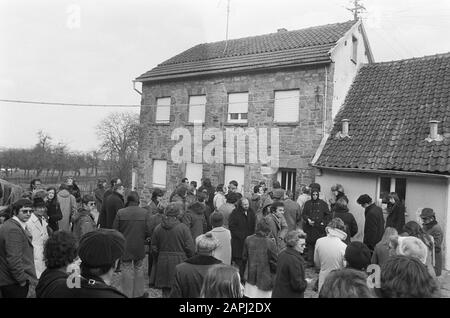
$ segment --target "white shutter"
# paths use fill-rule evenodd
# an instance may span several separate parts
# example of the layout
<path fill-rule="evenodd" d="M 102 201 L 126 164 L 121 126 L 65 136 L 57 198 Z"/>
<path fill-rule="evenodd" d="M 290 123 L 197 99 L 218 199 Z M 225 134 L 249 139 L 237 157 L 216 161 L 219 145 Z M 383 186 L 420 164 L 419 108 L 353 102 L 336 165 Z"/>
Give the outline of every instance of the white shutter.
<path fill-rule="evenodd" d="M 170 105 L 171 99 L 172 98 L 169 97 L 165 98 L 157 98 L 156 119 L 156 123 L 166 123 L 170 121 Z"/>
<path fill-rule="evenodd" d="M 165 160 L 153 160 L 153 187 L 164 188 L 166 187 L 166 181 L 167 165 L 167 161 Z"/>
<path fill-rule="evenodd" d="M 248 93 L 230 93 L 228 96 L 228 112 L 229 116 L 228 117 L 230 122 L 247 122 L 247 119 L 243 119 L 241 118 L 241 114 L 248 113 Z M 239 114 L 239 115 L 238 119 L 233 119 L 230 114 Z"/>
<path fill-rule="evenodd" d="M 188 178 L 189 182 L 192 181 L 196 181 L 199 188 L 201 186 L 201 182 L 203 170 L 203 166 L 202 164 L 192 163 L 187 163 L 186 166 L 186 172 L 185 177 Z"/>
<path fill-rule="evenodd" d="M 238 182 L 238 189 L 242 194 L 244 185 L 245 175 L 244 167 L 226 165 L 225 168 L 225 186 L 227 186 L 228 185 L 230 181 L 234 180 Z"/>
<path fill-rule="evenodd" d="M 200 96 L 190 96 L 189 99 L 189 122 L 193 123 L 195 121 L 200 121 L 203 123 L 205 120 L 205 110 L 206 98 L 205 94 Z"/>
<path fill-rule="evenodd" d="M 287 91 L 275 91 L 274 114 L 274 122 L 295 122 L 299 121 L 299 90 L 291 90 Z"/>

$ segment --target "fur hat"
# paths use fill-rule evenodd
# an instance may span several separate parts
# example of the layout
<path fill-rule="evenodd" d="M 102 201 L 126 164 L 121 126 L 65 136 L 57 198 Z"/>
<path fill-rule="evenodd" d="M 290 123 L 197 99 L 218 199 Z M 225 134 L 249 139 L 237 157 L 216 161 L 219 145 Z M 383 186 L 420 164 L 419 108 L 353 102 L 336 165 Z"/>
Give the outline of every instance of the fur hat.
<path fill-rule="evenodd" d="M 408 236 L 404 237 L 398 236 L 398 244 L 396 250 L 397 255 L 403 255 L 417 258 L 424 264 L 426 264 L 426 260 L 428 255 L 428 250 L 426 245 L 418 238 L 412 236 Z"/>
<path fill-rule="evenodd" d="M 196 245 L 197 253 L 202 254 L 208 254 L 213 251 L 218 247 L 220 243 L 219 242 L 210 231 L 208 233 L 198 236 L 195 241 L 196 241 Z"/>
<path fill-rule="evenodd" d="M 321 187 L 320 184 L 316 183 L 311 183 L 309 186 L 310 190 L 311 188 L 311 193 L 314 189 L 318 190 L 319 193 L 321 191 Z"/>
<path fill-rule="evenodd" d="M 78 254 L 83 264 L 91 268 L 98 268 L 112 265 L 116 260 L 122 257 L 125 247 L 125 238 L 120 232 L 110 229 L 98 229 L 87 233 L 82 236 L 80 241 Z"/>

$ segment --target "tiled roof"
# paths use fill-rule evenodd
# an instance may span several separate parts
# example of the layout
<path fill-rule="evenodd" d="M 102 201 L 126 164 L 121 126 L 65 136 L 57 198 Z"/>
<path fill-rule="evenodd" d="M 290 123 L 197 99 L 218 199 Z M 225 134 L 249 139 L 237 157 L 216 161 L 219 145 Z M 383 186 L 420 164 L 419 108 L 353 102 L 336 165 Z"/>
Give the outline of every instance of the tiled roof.
<path fill-rule="evenodd" d="M 450 53 L 427 57 L 366 65 L 360 69 L 347 96 L 343 107 L 336 117 L 333 129 L 315 165 L 325 167 L 389 170 L 450 174 Z M 438 133 L 445 137 L 443 141 L 425 141 L 430 132 L 429 120 L 440 120 Z M 336 134 L 341 131 L 341 119 L 349 119 L 349 138 L 337 138 Z"/>
<path fill-rule="evenodd" d="M 180 77 L 211 73 L 224 72 L 246 69 L 263 68 L 282 65 L 330 62 L 329 51 L 336 43 L 356 22 L 350 21 L 343 23 L 331 24 L 293 31 L 283 31 L 275 33 L 232 40 L 201 44 L 193 47 L 173 57 L 135 79 L 141 81 L 173 77 Z"/>

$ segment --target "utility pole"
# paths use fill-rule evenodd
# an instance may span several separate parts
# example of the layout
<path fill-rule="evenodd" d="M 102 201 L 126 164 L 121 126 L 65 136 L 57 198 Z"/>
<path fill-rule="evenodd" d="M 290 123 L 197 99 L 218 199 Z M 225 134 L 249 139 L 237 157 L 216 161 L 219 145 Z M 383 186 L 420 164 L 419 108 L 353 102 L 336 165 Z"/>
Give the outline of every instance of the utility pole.
<path fill-rule="evenodd" d="M 362 12 L 367 10 L 360 2 L 362 1 L 360 0 L 353 0 L 353 6 L 352 8 L 348 8 L 346 9 L 352 12 L 354 16 L 354 20 L 356 21 L 359 19 L 360 15 Z"/>
<path fill-rule="evenodd" d="M 227 11 L 226 28 L 226 36 L 225 45 L 223 53 L 224 54 L 226 53 L 228 41 L 229 22 L 230 6 L 230 0 L 227 0 Z"/>

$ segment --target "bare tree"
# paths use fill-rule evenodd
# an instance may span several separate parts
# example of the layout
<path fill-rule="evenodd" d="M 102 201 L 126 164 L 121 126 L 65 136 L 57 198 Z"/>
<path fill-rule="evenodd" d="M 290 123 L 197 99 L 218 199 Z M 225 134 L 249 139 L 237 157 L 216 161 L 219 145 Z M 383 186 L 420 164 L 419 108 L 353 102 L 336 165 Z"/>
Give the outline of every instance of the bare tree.
<path fill-rule="evenodd" d="M 130 185 L 131 181 L 131 176 L 133 164 L 137 156 L 138 137 L 139 129 L 139 115 L 131 112 L 124 112 L 122 113 L 117 112 L 109 114 L 105 119 L 103 119 L 97 127 L 97 135 L 101 141 L 101 150 L 110 161 L 112 164 L 112 173 L 117 175 L 126 185 Z"/>

